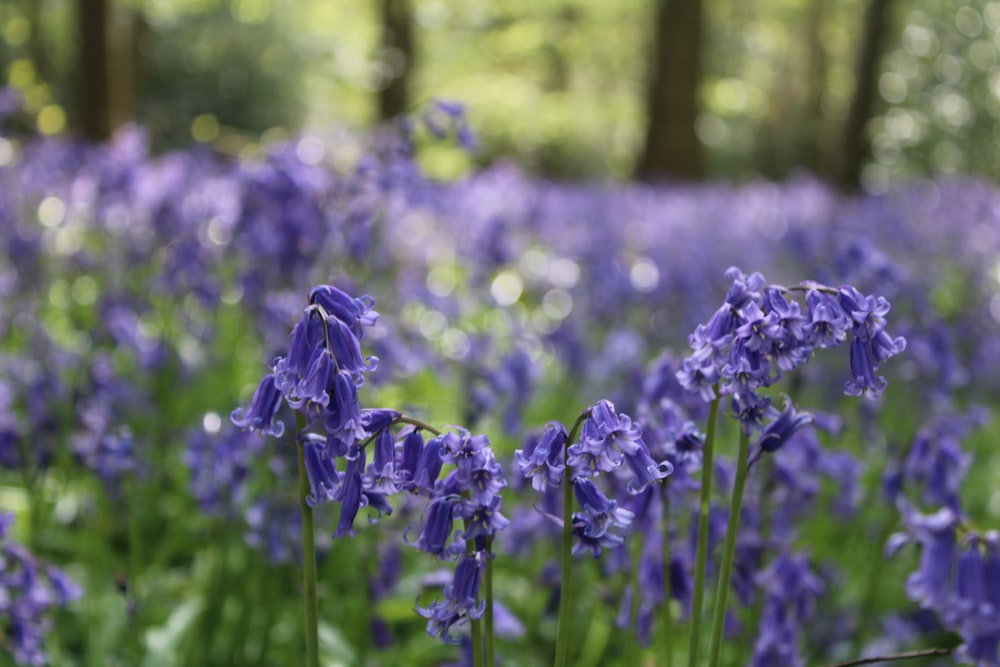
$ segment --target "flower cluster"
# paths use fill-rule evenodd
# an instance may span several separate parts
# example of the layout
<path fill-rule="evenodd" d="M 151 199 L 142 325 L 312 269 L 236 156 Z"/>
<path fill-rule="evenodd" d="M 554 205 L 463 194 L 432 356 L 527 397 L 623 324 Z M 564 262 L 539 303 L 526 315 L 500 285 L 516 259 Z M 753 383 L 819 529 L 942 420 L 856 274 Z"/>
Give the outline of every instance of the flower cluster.
<path fill-rule="evenodd" d="M 457 557 L 458 561 L 452 582 L 444 587 L 441 597 L 426 607 L 417 606 L 418 613 L 428 619 L 427 632 L 449 643 L 459 643 L 451 634 L 451 627 L 480 618 L 485 608 L 485 601 L 479 599 L 479 588 L 487 561 L 493 557 L 491 545 L 494 536 L 508 525 L 509 521 L 500 511 L 501 499 L 500 492 L 507 484 L 486 435 L 473 436 L 461 429 L 439 435 L 430 441 L 422 451 L 412 451 L 411 460 L 416 461 L 416 472 L 411 490 L 416 493 L 425 493 L 431 497 L 422 532 L 412 546 L 438 557 L 450 560 Z M 454 466 L 444 479 L 437 479 L 444 465 Z M 453 531 L 454 520 L 461 518 L 465 527 L 460 531 Z M 405 437 L 414 441 L 412 432 Z"/>
<path fill-rule="evenodd" d="M 907 543 L 915 541 L 922 547 L 918 568 L 906 581 L 906 593 L 923 608 L 936 612 L 943 624 L 958 633 L 964 642 L 955 653 L 957 661 L 979 667 L 995 667 L 1000 664 L 1000 535 L 996 530 L 982 534 L 967 530 L 960 540 L 958 533 L 962 527 L 961 517 L 955 509 L 947 506 L 926 516 L 900 498 L 899 505 L 907 532 L 891 536 L 886 552 L 890 556 Z"/>
<path fill-rule="evenodd" d="M 760 272 L 747 275 L 733 266 L 725 275 L 733 281 L 723 304 L 705 324 L 698 325 L 689 340 L 694 352 L 683 361 L 677 376 L 683 387 L 709 401 L 719 398 L 715 393 L 730 397 L 733 412 L 747 434 L 763 429 L 765 421 L 772 420 L 757 444 L 756 458 L 781 447 L 790 435 L 811 421 L 810 416 L 797 414 L 790 400 L 780 414 L 771 407 L 770 398 L 759 392 L 778 381 L 782 374 L 804 365 L 818 348 L 836 347 L 850 337 L 850 378 L 843 384 L 846 395 L 878 397 L 887 383 L 877 372 L 887 359 L 905 350 L 906 342 L 902 337 L 893 338 L 887 333 L 885 317 L 891 307 L 885 298 L 863 294 L 849 285 L 837 289 L 811 282 L 792 288 L 767 284 Z M 804 293 L 805 307 L 789 297 L 799 292 Z"/>
<path fill-rule="evenodd" d="M 718 383 L 720 393 L 734 397 L 734 406 L 746 425 L 758 425 L 766 400 L 757 394 L 757 390 L 774 384 L 782 374 L 802 365 L 810 359 L 815 349 L 837 346 L 851 336 L 850 348 L 851 376 L 844 384 L 847 395 L 879 396 L 885 387 L 885 379 L 876 373 L 884 362 L 905 349 L 905 338 L 891 337 L 885 329 L 889 303 L 884 297 L 866 296 L 850 285 L 837 289 L 810 282 L 792 289 L 768 284 L 760 272 L 747 275 L 734 266 L 725 273 L 733 282 L 723 304 L 706 324 L 699 325 L 689 339 L 694 351 L 684 362 L 678 377 L 686 389 L 700 394 L 706 401 L 715 398 L 714 384 Z M 798 290 L 805 293 L 805 308 L 789 297 Z"/>
<path fill-rule="evenodd" d="M 632 474 L 626 486 L 630 495 L 640 494 L 652 484 L 666 478 L 674 469 L 669 461 L 655 461 L 642 437 L 642 429 L 626 414 L 616 412 L 614 404 L 602 399 L 583 413 L 578 442 L 568 443 L 568 431 L 558 422 L 550 423 L 540 437 L 529 439 L 525 448 L 515 451 L 515 461 L 520 473 L 531 480 L 534 489 L 540 492 L 563 483 L 566 467 L 570 469 L 569 482 L 581 511 L 572 514 L 572 529 L 576 540 L 574 554 L 589 549 L 594 557 L 599 557 L 604 547 L 615 547 L 623 544 L 623 537 L 609 529 L 614 528 L 625 529 L 631 525 L 634 514 L 606 495 L 592 480 L 599 475 L 614 473 L 626 465 Z"/>
<path fill-rule="evenodd" d="M 429 498 L 423 530 L 411 546 L 448 561 L 460 557 L 452 583 L 444 587 L 442 598 L 416 610 L 428 619 L 427 632 L 452 644 L 460 641 L 451 635 L 452 626 L 480 618 L 486 603 L 478 598 L 484 565 L 492 557 L 491 538 L 509 523 L 500 511 L 501 491 L 507 484 L 486 435 L 473 435 L 463 429 L 442 433 L 425 442 L 423 432 L 428 428 L 394 410 L 361 408 L 357 394 L 367 372 L 375 369 L 378 359 L 362 355 L 360 341 L 377 316 L 370 297 L 354 298 L 331 286 L 318 286 L 309 293 L 309 304 L 292 332 L 288 354 L 277 359 L 256 390 L 250 409 L 235 409 L 231 420 L 238 426 L 280 437 L 285 427 L 276 417 L 283 401 L 302 415 L 308 425 L 297 433 L 310 490 L 305 500 L 311 507 L 334 500 L 342 505 L 334 537 L 353 536 L 357 513 L 366 506 L 375 510 L 378 517 L 393 513 L 389 498 L 402 492 Z M 401 421 L 412 422 L 395 434 L 392 427 Z M 461 519 L 464 530 L 454 531 L 454 522 Z M 321 423 L 324 434 L 310 429 Z"/>
<path fill-rule="evenodd" d="M 0 637 L 6 637 L 2 644 L 11 651 L 14 659 L 18 664 L 38 666 L 48 664 L 43 648 L 44 638 L 51 626 L 49 615 L 52 609 L 66 605 L 80 596 L 82 591 L 66 574 L 57 568 L 40 562 L 27 548 L 7 538 L 7 533 L 14 519 L 12 514 L 0 513 Z"/>
<path fill-rule="evenodd" d="M 790 667 L 798 667 L 804 664 L 798 649 L 798 641 L 801 631 L 812 615 L 815 607 L 815 600 L 825 589 L 823 582 L 810 570 L 808 555 L 801 553 L 780 555 L 765 569 L 757 575 L 757 583 L 765 592 L 760 621 L 760 631 L 755 642 L 751 667 L 768 667 L 772 665 L 786 665 Z"/>
<path fill-rule="evenodd" d="M 271 371 L 262 378 L 248 409 L 236 408 L 230 418 L 236 426 L 276 437 L 283 436 L 285 425 L 276 418 L 283 403 L 304 416 L 308 426 L 298 433 L 311 490 L 308 502 L 313 505 L 331 501 L 341 502 L 343 506 L 334 537 L 353 535 L 353 523 L 361 507 L 373 507 L 380 515 L 392 513 L 386 497 L 398 491 L 392 435 L 388 428 L 400 414 L 389 409 L 361 409 L 358 393 L 367 372 L 375 369 L 378 358 L 363 356 L 360 342 L 379 316 L 370 297 L 355 298 L 333 286 L 321 285 L 312 289 L 300 320 L 293 329 L 287 354 L 274 359 Z M 373 465 L 366 469 L 366 444 L 372 437 L 376 441 Z M 321 423 L 326 434 L 310 432 L 307 427 Z M 335 460 L 344 458 L 344 470 L 338 470 Z"/>

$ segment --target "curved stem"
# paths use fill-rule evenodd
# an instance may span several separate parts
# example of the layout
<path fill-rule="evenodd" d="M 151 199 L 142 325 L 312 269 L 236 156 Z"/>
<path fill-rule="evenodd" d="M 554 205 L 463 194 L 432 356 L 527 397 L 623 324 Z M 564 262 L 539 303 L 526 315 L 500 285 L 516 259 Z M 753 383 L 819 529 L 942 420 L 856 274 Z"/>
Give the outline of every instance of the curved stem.
<path fill-rule="evenodd" d="M 306 500 L 310 494 L 310 486 L 305 466 L 303 444 L 297 436 L 306 428 L 307 422 L 305 415 L 297 413 L 296 445 L 298 458 L 299 496 L 301 515 L 301 534 L 303 565 L 305 637 L 306 645 L 306 667 L 319 667 L 317 592 L 317 580 L 314 533 L 313 511 Z"/>
<path fill-rule="evenodd" d="M 900 653 L 869 657 L 850 660 L 829 665 L 826 667 L 855 667 L 861 665 L 873 664 L 883 662 L 906 660 L 924 657 L 948 655 L 953 653 L 954 649 L 950 648 L 933 648 L 931 649 L 917 650 Z"/>
<path fill-rule="evenodd" d="M 441 435 L 442 431 L 418 419 L 404 415 L 401 415 L 394 419 L 392 423 L 401 423 L 413 425 L 419 429 L 426 430 L 437 436 Z"/>
<path fill-rule="evenodd" d="M 749 465 L 749 437 L 741 428 L 735 482 L 730 507 L 726 536 L 715 603 L 709 663 L 709 667 L 717 667 L 721 649 L 721 642 L 724 629 L 729 586 L 735 551 L 735 545 L 739 524 L 743 496 Z"/>
<path fill-rule="evenodd" d="M 698 653 L 703 606 L 705 573 L 707 554 L 707 548 L 712 479 L 714 474 L 713 452 L 720 398 L 717 385 L 715 391 L 716 398 L 711 401 L 704 445 L 701 481 L 701 489 L 698 520 L 698 529 L 691 617 L 691 628 L 689 642 L 689 667 L 698 667 Z"/>
<path fill-rule="evenodd" d="M 578 417 L 566 440 L 564 448 L 563 495 L 563 526 L 560 561 L 561 567 L 561 580 L 558 628 L 554 667 L 565 667 L 568 659 L 568 644 L 569 644 L 572 589 L 573 537 L 572 530 L 573 505 L 572 470 L 569 464 L 568 449 L 574 442 L 584 421 L 590 416 L 590 410 L 586 410 Z"/>

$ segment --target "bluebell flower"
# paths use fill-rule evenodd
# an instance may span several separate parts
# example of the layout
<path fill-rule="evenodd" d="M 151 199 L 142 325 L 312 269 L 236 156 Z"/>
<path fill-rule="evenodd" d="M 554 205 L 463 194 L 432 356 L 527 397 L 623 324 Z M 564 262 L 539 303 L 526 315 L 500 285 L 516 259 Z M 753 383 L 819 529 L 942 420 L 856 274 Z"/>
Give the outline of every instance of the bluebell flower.
<path fill-rule="evenodd" d="M 441 471 L 443 463 L 440 453 L 442 448 L 443 436 L 437 436 L 426 443 L 420 456 L 410 489 L 413 493 L 429 495 L 433 494 L 435 484 Z"/>
<path fill-rule="evenodd" d="M 330 456 L 337 457 L 345 455 L 348 449 L 358 441 L 364 439 L 368 434 L 363 421 L 357 390 L 357 386 L 352 376 L 346 373 L 337 373 L 333 385 L 333 398 L 323 413 L 324 426 L 327 433 L 327 445 Z"/>
<path fill-rule="evenodd" d="M 373 460 L 363 477 L 363 489 L 370 494 L 380 494 L 384 496 L 389 496 L 401 492 L 404 476 L 396 471 L 396 450 L 394 437 L 390 430 L 386 429 L 381 431 L 375 436 Z"/>
<path fill-rule="evenodd" d="M 460 429 L 458 433 L 454 432 L 447 432 L 441 436 L 441 444 L 440 455 L 442 463 L 455 465 L 461 474 L 469 474 L 472 470 L 481 468 L 485 465 L 490 448 L 489 438 L 482 434 L 474 436 L 464 429 Z"/>
<path fill-rule="evenodd" d="M 832 295 L 812 288 L 807 292 L 806 299 L 809 317 L 807 325 L 810 341 L 814 346 L 822 348 L 834 347 L 844 341 L 852 324 L 838 302 Z"/>
<path fill-rule="evenodd" d="M 737 393 L 732 396 L 731 405 L 733 416 L 740 421 L 743 431 L 749 435 L 760 428 L 768 415 L 771 404 L 770 398 L 753 392 Z"/>
<path fill-rule="evenodd" d="M 520 473 L 532 481 L 532 486 L 537 492 L 544 493 L 547 487 L 557 487 L 561 484 L 565 467 L 564 450 L 568 434 L 565 427 L 560 422 L 550 422 L 541 436 L 533 434 L 526 439 L 524 447 L 515 451 L 515 461 Z"/>
<path fill-rule="evenodd" d="M 284 391 L 285 397 L 291 407 L 304 413 L 309 413 L 310 407 L 314 411 L 328 407 L 330 400 L 329 390 L 336 370 L 336 366 L 330 353 L 325 347 L 319 346 L 315 350 L 307 369 L 301 380 L 291 387 Z"/>
<path fill-rule="evenodd" d="M 484 563 L 483 556 L 477 555 L 463 558 L 459 561 L 452 581 L 444 588 L 441 598 L 436 600 L 426 608 L 417 605 L 416 609 L 418 613 L 428 619 L 427 633 L 447 643 L 456 644 L 460 642 L 450 634 L 452 627 L 457 624 L 466 624 L 471 620 L 479 619 L 485 611 L 485 600 L 479 600 L 479 591 Z"/>
<path fill-rule="evenodd" d="M 51 614 L 56 607 L 63 607 L 80 597 L 82 589 L 59 569 L 42 562 L 24 546 L 10 540 L 6 534 L 6 528 L 13 522 L 13 515 L 0 512 L 0 627 L 5 628 L 4 648 L 10 651 L 16 663 L 27 665 L 47 665 L 48 661 L 44 651 L 45 636 L 52 628 Z"/>
<path fill-rule="evenodd" d="M 958 662 L 984 667 L 995 667 L 1000 664 L 998 649 L 1000 645 L 1000 535 L 992 530 L 983 538 L 975 534 L 970 535 L 955 567 L 954 592 L 944 608 L 940 610 L 942 619 L 948 627 L 955 629 L 962 637 L 964 642 L 955 653 Z"/>
<path fill-rule="evenodd" d="M 956 530 L 959 523 L 959 516 L 955 509 L 945 507 L 930 515 L 925 515 L 912 508 L 904 499 L 899 499 L 898 504 L 906 528 L 910 536 L 920 542 L 922 548 L 918 569 L 908 577 L 905 587 L 907 595 L 924 607 L 938 610 L 942 608 L 950 592 L 953 562 L 957 544 Z M 890 541 L 891 546 L 898 547 L 903 541 L 898 538 Z"/>
<path fill-rule="evenodd" d="M 720 387 L 720 394 L 732 394 L 754 392 L 759 388 L 769 386 L 777 377 L 771 378 L 772 370 L 767 356 L 759 350 L 752 350 L 746 347 L 744 342 L 741 340 L 734 343 L 730 349 L 729 360 L 720 370 L 720 375 L 729 380 Z"/>
<path fill-rule="evenodd" d="M 324 348 L 323 322 L 314 309 L 307 308 L 300 320 L 293 329 L 287 355 L 276 359 L 274 364 L 275 370 L 275 384 L 281 392 L 287 394 L 294 390 L 302 378 L 306 375 L 318 349 Z"/>
<path fill-rule="evenodd" d="M 496 498 L 507 483 L 503 476 L 502 468 L 490 451 L 490 455 L 484 460 L 480 466 L 470 469 L 462 468 L 456 469 L 464 491 L 468 492 L 471 499 L 481 505 L 489 505 Z"/>
<path fill-rule="evenodd" d="M 458 507 L 458 512 L 465 522 L 465 528 L 462 533 L 463 539 L 468 540 L 491 536 L 504 529 L 511 522 L 500 513 L 501 496 L 495 495 L 486 504 L 475 501 L 463 500 Z"/>
<path fill-rule="evenodd" d="M 825 591 L 824 583 L 810 570 L 807 555 L 782 553 L 757 576 L 757 583 L 765 592 L 759 628 L 750 665 L 754 667 L 769 667 L 777 665 L 793 667 L 804 665 L 798 646 L 800 634 L 813 614 L 816 598 Z"/>
<path fill-rule="evenodd" d="M 588 549 L 594 558 L 600 558 L 605 548 L 615 548 L 624 544 L 624 538 L 618 534 L 608 531 L 598 534 L 599 529 L 595 529 L 593 520 L 584 513 L 574 513 L 573 517 L 572 530 L 574 538 L 574 545 L 571 552 L 575 556 Z"/>
<path fill-rule="evenodd" d="M 573 492 L 582 510 L 582 518 L 586 519 L 585 525 L 581 523 L 581 530 L 585 536 L 593 538 L 602 537 L 612 527 L 626 528 L 631 525 L 634 516 L 632 512 L 618 506 L 617 501 L 608 499 L 602 491 L 591 480 L 584 478 L 575 478 L 573 482 Z M 573 528 L 577 527 L 576 520 Z"/>
<path fill-rule="evenodd" d="M 367 434 L 376 434 L 388 428 L 401 416 L 400 412 L 392 409 L 384 408 L 365 408 L 361 410 L 361 424 Z"/>
<path fill-rule="evenodd" d="M 306 502 L 312 507 L 335 499 L 340 491 L 342 475 L 336 468 L 332 459 L 327 456 L 323 445 L 311 437 L 306 437 L 302 441 L 304 463 L 310 487 L 310 493 L 306 498 Z"/>
<path fill-rule="evenodd" d="M 643 492 L 652 484 L 663 480 L 673 472 L 674 466 L 667 460 L 657 462 L 653 459 L 644 441 L 639 439 L 640 446 L 631 454 L 624 454 L 625 461 L 635 477 L 627 483 L 627 490 L 629 494 L 635 495 Z"/>
<path fill-rule="evenodd" d="M 756 302 L 750 302 L 740 313 L 741 324 L 734 331 L 736 341 L 741 341 L 746 350 L 753 352 L 767 353 L 777 341 L 781 339 L 783 331 L 777 321 L 777 317 L 773 314 L 764 312 Z"/>
<path fill-rule="evenodd" d="M 447 496 L 441 496 L 432 500 L 426 511 L 426 517 L 422 531 L 415 543 L 410 543 L 406 537 L 406 532 L 404 532 L 404 540 L 413 547 L 437 557 L 450 560 L 453 552 L 449 543 L 453 534 L 454 511 L 456 498 Z"/>
<path fill-rule="evenodd" d="M 231 412 L 231 421 L 238 427 L 252 430 L 275 437 L 281 437 L 284 432 L 284 424 L 275 418 L 281 406 L 282 395 L 276 386 L 273 374 L 266 374 L 255 391 L 249 410 L 239 407 Z"/>
<path fill-rule="evenodd" d="M 677 373 L 677 378 L 682 387 L 688 391 L 698 394 L 703 401 L 709 402 L 715 399 L 714 385 L 719 381 L 720 374 L 715 362 L 711 348 L 707 347 L 695 348 L 693 354 L 683 360 L 681 369 Z"/>
<path fill-rule="evenodd" d="M 399 433 L 400 445 L 400 454 L 397 469 L 402 479 L 402 487 L 407 490 L 412 488 L 425 443 L 424 438 L 420 430 L 409 426 Z"/>
<path fill-rule="evenodd" d="M 851 318 L 855 336 L 868 340 L 884 330 L 886 324 L 885 315 L 890 311 L 890 305 L 884 297 L 865 296 L 852 286 L 843 286 L 838 291 L 839 301 L 845 313 Z"/>
<path fill-rule="evenodd" d="M 337 369 L 343 373 L 349 373 L 359 378 L 363 377 L 363 373 L 374 370 L 377 366 L 378 358 L 374 356 L 364 357 L 362 353 L 359 339 L 347 324 L 336 318 L 327 318 L 327 339 L 329 350 L 336 362 Z"/>
<path fill-rule="evenodd" d="M 590 413 L 581 426 L 579 441 L 568 448 L 567 464 L 572 468 L 574 476 L 586 475 L 591 476 L 604 472 L 612 472 L 622 465 L 626 453 L 634 454 L 638 450 L 642 432 L 638 424 L 634 424 L 629 416 L 624 414 L 616 414 L 614 406 L 610 401 L 601 400 L 592 407 Z"/>
<path fill-rule="evenodd" d="M 871 397 L 878 397 L 885 388 L 887 383 L 885 378 L 876 374 L 877 363 L 872 350 L 871 340 L 862 338 L 856 337 L 851 341 L 850 352 L 850 361 L 851 379 L 845 381 L 844 388 L 847 395 L 856 396 L 867 395 Z"/>
<path fill-rule="evenodd" d="M 772 453 L 784 446 L 793 435 L 806 426 L 813 423 L 814 419 L 810 413 L 798 412 L 791 400 L 786 397 L 784 409 L 778 414 L 773 419 L 762 431 L 754 446 L 756 452 L 751 455 L 750 463 L 751 465 L 765 453 Z"/>
<path fill-rule="evenodd" d="M 375 304 L 374 299 L 367 295 L 357 298 L 349 295 L 335 287 L 328 285 L 320 285 L 312 289 L 309 294 L 308 301 L 321 307 L 328 316 L 332 316 L 347 325 L 358 339 L 363 339 L 367 328 L 373 326 L 377 321 L 379 313 L 373 310 Z"/>
<path fill-rule="evenodd" d="M 362 474 L 365 467 L 366 459 L 365 450 L 357 447 L 352 447 L 347 456 L 347 466 L 342 477 L 342 481 L 334 498 L 341 503 L 340 514 L 337 527 L 333 535 L 334 539 L 346 536 L 354 536 L 353 524 L 363 501 L 363 483 Z"/>

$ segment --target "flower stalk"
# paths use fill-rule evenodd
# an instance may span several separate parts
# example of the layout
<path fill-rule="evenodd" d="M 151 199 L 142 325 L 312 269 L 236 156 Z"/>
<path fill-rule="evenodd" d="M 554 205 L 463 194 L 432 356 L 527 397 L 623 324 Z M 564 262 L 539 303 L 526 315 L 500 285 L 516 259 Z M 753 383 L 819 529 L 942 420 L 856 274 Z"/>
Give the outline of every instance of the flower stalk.
<path fill-rule="evenodd" d="M 692 601 L 691 626 L 689 642 L 688 663 L 689 667 L 698 667 L 698 658 L 703 607 L 709 521 L 713 472 L 714 443 L 720 400 L 717 384 L 713 389 L 715 397 L 711 400 L 703 452 L 697 542 Z"/>
<path fill-rule="evenodd" d="M 578 417 L 566 440 L 564 449 L 563 496 L 563 528 L 560 553 L 561 581 L 558 629 L 554 667 L 563 667 L 567 666 L 572 596 L 572 588 L 571 584 L 573 557 L 573 508 L 574 504 L 573 489 L 571 481 L 572 469 L 569 463 L 569 448 L 575 442 L 583 422 L 591 415 L 588 409 Z"/>
<path fill-rule="evenodd" d="M 721 643 L 724 629 L 729 585 L 734 559 L 736 538 L 738 530 L 745 484 L 749 468 L 749 437 L 745 430 L 741 430 L 734 488 L 731 500 L 725 541 L 715 603 L 709 661 L 709 667 L 717 667 L 721 650 Z"/>
<path fill-rule="evenodd" d="M 301 536 L 303 561 L 304 609 L 306 653 L 306 667 L 319 667 L 317 592 L 317 575 L 315 549 L 313 510 L 307 501 L 310 491 L 310 485 L 305 466 L 303 442 L 297 437 L 297 448 L 299 487 L 299 498 L 301 514 Z M 297 412 L 296 417 L 297 436 L 304 432 L 307 424 L 306 416 Z"/>

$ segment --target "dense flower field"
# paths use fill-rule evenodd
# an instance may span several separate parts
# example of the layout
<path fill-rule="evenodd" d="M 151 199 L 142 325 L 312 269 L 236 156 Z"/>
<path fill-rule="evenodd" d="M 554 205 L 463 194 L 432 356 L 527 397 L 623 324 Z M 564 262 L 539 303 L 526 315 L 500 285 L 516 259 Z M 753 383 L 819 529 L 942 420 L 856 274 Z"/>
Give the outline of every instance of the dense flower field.
<path fill-rule="evenodd" d="M 882 196 L 844 199 L 815 181 L 664 187 L 546 183 L 503 165 L 444 184 L 425 177 L 413 159 L 412 128 L 394 128 L 365 139 L 302 136 L 242 161 L 197 149 L 152 158 L 138 129 L 121 132 L 109 146 L 85 146 L 66 139 L 0 138 L 0 304 L 0 664 L 51 665 L 705 665 L 821 665 L 923 650 L 922 664 L 1000 665 L 1000 462 L 993 453 L 992 409 L 1000 390 L 1000 190 L 969 180 L 921 182 Z M 442 106 L 429 130 L 468 144 L 473 140 L 452 107 Z"/>

